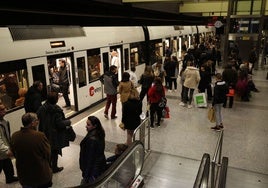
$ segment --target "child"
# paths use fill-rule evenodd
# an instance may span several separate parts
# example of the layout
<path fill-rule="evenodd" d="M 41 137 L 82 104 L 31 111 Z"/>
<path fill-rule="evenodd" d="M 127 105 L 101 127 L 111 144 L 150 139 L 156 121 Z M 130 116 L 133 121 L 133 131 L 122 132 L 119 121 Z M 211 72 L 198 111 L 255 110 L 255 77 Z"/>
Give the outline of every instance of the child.
<path fill-rule="evenodd" d="M 107 158 L 106 160 L 107 168 L 108 169 L 116 160 L 128 147 L 126 144 L 117 144 L 115 150 L 115 155 L 112 156 Z"/>

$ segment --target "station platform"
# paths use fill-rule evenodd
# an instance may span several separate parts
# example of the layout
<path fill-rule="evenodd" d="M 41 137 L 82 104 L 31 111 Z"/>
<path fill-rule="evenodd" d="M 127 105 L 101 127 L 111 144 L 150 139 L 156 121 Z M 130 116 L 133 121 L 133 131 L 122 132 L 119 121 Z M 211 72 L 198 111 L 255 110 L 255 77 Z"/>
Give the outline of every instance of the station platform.
<path fill-rule="evenodd" d="M 180 106 L 179 107 L 181 86 L 178 80 L 178 90 L 175 92 L 166 92 L 168 103 L 170 110 L 170 118 L 162 121 L 160 127 L 151 130 L 151 152 L 145 162 L 142 174 L 144 178 L 145 188 L 175 188 L 173 187 L 188 188 L 193 187 L 194 182 L 203 153 L 208 153 L 212 156 L 214 152 L 219 133 L 210 129 L 214 124 L 210 123 L 207 118 L 207 108 L 198 108 L 194 107 L 190 109 Z M 266 80 L 267 69 L 254 71 L 253 79 L 260 92 L 255 94 L 253 91 L 249 102 L 234 101 L 233 108 L 222 108 L 224 131 L 222 156 L 229 157 L 226 187 L 233 188 L 268 188 L 268 128 L 267 124 L 268 120 L 268 80 Z M 53 175 L 53 188 L 59 188 L 76 186 L 80 184 L 81 178 L 81 172 L 79 168 L 79 162 L 80 142 L 86 134 L 86 118 L 90 115 L 96 115 L 101 121 L 106 133 L 106 148 L 105 153 L 107 157 L 113 154 L 116 143 L 125 143 L 126 139 L 126 131 L 121 130 L 118 125 L 121 121 L 121 103 L 118 99 L 117 106 L 117 118 L 113 120 L 109 119 L 105 119 L 103 114 L 105 102 L 101 103 L 71 119 L 73 127 L 77 134 L 76 140 L 68 147 L 63 149 L 63 156 L 59 158 L 59 165 L 64 167 L 63 171 Z M 0 188 L 17 188 L 21 187 L 19 183 L 6 184 L 3 171 L 0 175 Z M 145 98 L 144 100 L 143 110 L 145 111 Z"/>

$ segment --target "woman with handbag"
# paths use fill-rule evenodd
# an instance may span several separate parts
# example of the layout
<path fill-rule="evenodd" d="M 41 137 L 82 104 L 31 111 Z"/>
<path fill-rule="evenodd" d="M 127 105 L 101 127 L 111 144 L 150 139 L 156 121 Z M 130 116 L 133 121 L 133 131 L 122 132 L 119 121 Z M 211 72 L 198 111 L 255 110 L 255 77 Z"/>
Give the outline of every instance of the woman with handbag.
<path fill-rule="evenodd" d="M 150 124 L 151 128 L 154 128 L 154 115 L 156 112 L 157 116 L 157 124 L 156 124 L 159 128 L 162 115 L 162 111 L 164 107 L 163 106 L 159 106 L 160 100 L 161 102 L 162 97 L 165 97 L 165 90 L 162 84 L 162 82 L 161 78 L 157 77 L 154 80 L 154 82 L 150 89 L 149 88 L 148 94 L 150 106 Z"/>

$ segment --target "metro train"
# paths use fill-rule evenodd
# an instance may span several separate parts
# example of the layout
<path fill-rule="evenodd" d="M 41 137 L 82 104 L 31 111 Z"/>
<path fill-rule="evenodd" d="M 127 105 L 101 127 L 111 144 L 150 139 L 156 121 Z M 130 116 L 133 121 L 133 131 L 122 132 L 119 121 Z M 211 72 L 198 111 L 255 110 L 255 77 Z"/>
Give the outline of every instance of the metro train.
<path fill-rule="evenodd" d="M 99 78 L 109 67 L 115 60 L 118 62 L 119 78 L 119 82 L 124 71 L 129 71 L 132 66 L 136 66 L 136 73 L 139 78 L 147 64 L 152 64 L 160 59 L 163 62 L 166 48 L 169 48 L 180 60 L 182 49 L 189 47 L 198 40 L 201 41 L 206 37 L 214 34 L 214 28 L 205 26 L 162 26 L 110 27 L 91 27 L 69 26 L 10 26 L 10 27 L 0 27 L 0 99 L 6 106 L 8 110 L 6 117 L 11 123 L 13 130 L 17 130 L 21 124 L 20 118 L 24 112 L 23 103 L 17 102 L 23 95 L 28 88 L 37 80 L 41 80 L 44 85 L 43 95 L 45 100 L 46 92 L 57 85 L 57 79 L 52 75 L 56 75 L 60 59 L 66 59 L 70 73 L 70 81 L 69 96 L 72 106 L 70 110 L 63 110 L 68 118 L 88 108 L 105 99 L 106 95 L 104 94 L 102 85 Z M 60 97 L 59 103 L 64 102 Z"/>

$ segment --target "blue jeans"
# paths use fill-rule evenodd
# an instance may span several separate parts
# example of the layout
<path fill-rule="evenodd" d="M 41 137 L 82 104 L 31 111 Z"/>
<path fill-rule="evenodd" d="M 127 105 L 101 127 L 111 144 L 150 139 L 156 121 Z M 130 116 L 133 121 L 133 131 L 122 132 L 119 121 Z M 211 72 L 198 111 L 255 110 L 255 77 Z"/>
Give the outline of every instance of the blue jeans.
<path fill-rule="evenodd" d="M 220 104 L 214 104 L 215 113 L 216 125 L 217 126 L 221 125 L 222 123 L 222 116 L 221 111 L 222 103 Z"/>

